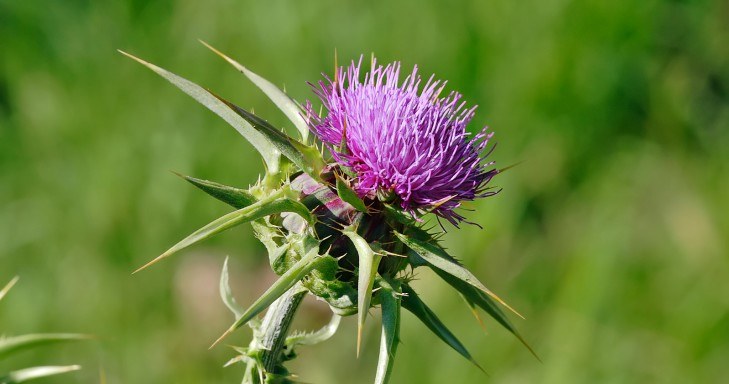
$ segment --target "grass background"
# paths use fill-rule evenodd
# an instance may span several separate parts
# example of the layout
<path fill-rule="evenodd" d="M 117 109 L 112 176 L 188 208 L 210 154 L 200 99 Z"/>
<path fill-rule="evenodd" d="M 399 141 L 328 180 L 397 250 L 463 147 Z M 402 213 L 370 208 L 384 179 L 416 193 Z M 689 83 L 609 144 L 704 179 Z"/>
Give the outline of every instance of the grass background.
<path fill-rule="evenodd" d="M 44 382 L 115 383 L 231 383 L 240 380 L 242 366 L 220 367 L 233 353 L 223 346 L 209 352 L 206 347 L 232 320 L 217 296 L 217 279 L 224 256 L 229 255 L 239 301 L 249 304 L 272 280 L 263 251 L 246 228 L 235 229 L 134 277 L 130 272 L 193 230 L 226 212 L 226 208 L 174 177 L 169 169 L 242 187 L 254 181 L 263 166 L 252 148 L 223 122 L 159 78 L 115 51 L 122 48 L 193 80 L 282 125 L 285 120 L 255 87 L 196 41 L 203 38 L 285 89 L 299 101 L 313 97 L 305 83 L 332 71 L 334 48 L 342 61 L 375 52 L 382 62 L 398 60 L 444 79 L 479 107 L 472 129 L 489 124 L 499 144 L 492 157 L 502 166 L 524 162 L 495 180 L 504 192 L 474 204 L 468 217 L 486 228 L 469 227 L 447 234 L 446 243 L 485 283 L 528 316 L 516 323 L 544 361 L 539 363 L 513 338 L 491 321 L 486 336 L 454 293 L 429 273 L 420 273 L 422 295 L 491 374 L 485 376 L 435 338 L 413 316 L 405 315 L 393 383 L 571 383 L 718 382 L 729 375 L 729 28 L 729 3 L 722 1 L 634 1 L 586 2 L 555 0 L 443 2 L 401 1 L 344 2 L 246 1 L 0 1 L 0 282 L 20 274 L 20 282 L 0 307 L 0 333 L 71 331 L 97 335 L 98 341 L 30 351 L 0 364 L 0 371 L 33 363 L 56 364 L 81 363 L 85 370 Z M 350 318 L 331 342 L 299 350 L 301 357 L 290 366 L 307 383 L 370 383 L 374 377 L 378 332 L 371 321 L 363 356 L 355 360 L 355 328 Z M 312 301 L 297 321 L 300 327 L 313 328 L 327 321 L 326 308 Z M 247 345 L 249 335 L 242 330 L 230 342 Z"/>

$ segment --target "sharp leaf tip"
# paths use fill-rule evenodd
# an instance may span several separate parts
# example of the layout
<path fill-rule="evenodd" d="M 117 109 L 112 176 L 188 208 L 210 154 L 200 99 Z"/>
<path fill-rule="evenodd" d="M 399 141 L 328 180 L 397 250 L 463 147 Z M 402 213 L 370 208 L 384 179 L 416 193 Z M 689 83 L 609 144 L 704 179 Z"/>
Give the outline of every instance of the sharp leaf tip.
<path fill-rule="evenodd" d="M 210 350 L 217 346 L 220 342 L 228 336 L 232 331 L 231 329 L 227 329 L 216 341 L 214 341 L 208 349 Z"/>

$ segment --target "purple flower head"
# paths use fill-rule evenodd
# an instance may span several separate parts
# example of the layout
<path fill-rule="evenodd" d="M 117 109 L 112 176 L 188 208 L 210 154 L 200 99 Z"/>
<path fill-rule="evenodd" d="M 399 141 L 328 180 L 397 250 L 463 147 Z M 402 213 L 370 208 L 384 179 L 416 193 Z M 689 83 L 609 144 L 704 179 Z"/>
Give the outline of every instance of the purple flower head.
<path fill-rule="evenodd" d="M 474 115 L 475 106 L 467 109 L 460 93 L 450 92 L 446 97 L 440 97 L 446 84 L 431 77 L 423 85 L 416 66 L 411 73 L 400 83 L 400 62 L 395 62 L 382 67 L 373 58 L 371 70 L 360 80 L 361 57 L 358 63 L 352 62 L 347 69 L 339 68 L 333 81 L 327 77 L 312 87 L 326 109 L 326 116 L 318 117 L 313 112 L 312 130 L 329 149 L 336 161 L 356 174 L 353 187 L 362 197 L 387 199 L 395 198 L 403 209 L 413 212 L 419 209 L 430 210 L 454 224 L 465 218 L 454 211 L 464 201 L 495 194 L 484 186 L 499 171 L 485 169 L 493 164 L 482 161 L 489 154 L 484 151 L 492 133 L 486 133 L 486 127 L 473 137 L 466 130 L 466 126 Z"/>

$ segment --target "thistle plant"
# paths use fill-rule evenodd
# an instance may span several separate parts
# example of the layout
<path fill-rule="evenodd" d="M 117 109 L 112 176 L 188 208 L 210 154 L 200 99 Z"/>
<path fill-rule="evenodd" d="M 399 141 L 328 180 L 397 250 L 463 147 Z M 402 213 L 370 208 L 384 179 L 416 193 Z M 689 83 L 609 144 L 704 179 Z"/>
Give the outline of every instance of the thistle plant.
<path fill-rule="evenodd" d="M 87 335 L 64 333 L 56 333 L 54 334 L 29 334 L 17 336 L 9 336 L 7 337 L 0 335 L 0 362 L 8 357 L 24 350 L 38 347 L 50 344 L 74 341 L 88 339 Z M 0 384 L 13 384 L 74 371 L 81 369 L 79 365 L 72 365 L 68 366 L 38 366 L 14 370 L 6 373 L 0 372 Z M 17 276 L 0 289 L 0 302 L 2 300 L 19 279 Z"/>
<path fill-rule="evenodd" d="M 228 283 L 227 260 L 223 267 L 220 290 L 223 300 L 236 319 L 213 346 L 247 323 L 254 331 L 249 347 L 234 347 L 238 354 L 229 363 L 242 362 L 246 365 L 243 383 L 291 383 L 294 378 L 283 364 L 294 357 L 299 346 L 321 342 L 336 332 L 341 316 L 357 316 L 357 356 L 369 310 L 379 307 L 382 313 L 380 348 L 375 383 L 388 383 L 399 341 L 401 310 L 411 311 L 436 336 L 472 363 L 479 366 L 464 346 L 421 299 L 410 284 L 419 266 L 429 268 L 458 292 L 478 319 L 480 308 L 523 341 L 501 307 L 514 311 L 439 245 L 440 226 L 427 224 L 444 219 L 457 227 L 466 218 L 458 212 L 463 202 L 494 195 L 497 191 L 486 184 L 499 172 L 486 158 L 491 134 L 484 129 L 472 136 L 465 128 L 474 115 L 475 107 L 468 108 L 456 91 L 442 96 L 446 84 L 431 77 L 424 84 L 416 68 L 401 81 L 399 62 L 381 66 L 372 57 L 370 70 L 362 75 L 362 59 L 346 67 L 336 67 L 334 75 L 309 85 L 324 107 L 318 112 L 311 102 L 297 103 L 271 83 L 215 49 L 205 44 L 259 87 L 288 118 L 300 134 L 297 140 L 258 116 L 189 81 L 134 56 L 123 52 L 173 84 L 229 123 L 260 152 L 265 166 L 265 175 L 246 190 L 180 174 L 185 180 L 235 209 L 199 229 L 144 266 L 147 267 L 183 249 L 240 224 L 250 223 L 258 239 L 265 245 L 272 270 L 281 277 L 247 308 L 240 307 L 233 297 Z M 316 333 L 289 333 L 289 325 L 304 296 L 310 294 L 326 302 L 332 310 L 332 321 Z"/>

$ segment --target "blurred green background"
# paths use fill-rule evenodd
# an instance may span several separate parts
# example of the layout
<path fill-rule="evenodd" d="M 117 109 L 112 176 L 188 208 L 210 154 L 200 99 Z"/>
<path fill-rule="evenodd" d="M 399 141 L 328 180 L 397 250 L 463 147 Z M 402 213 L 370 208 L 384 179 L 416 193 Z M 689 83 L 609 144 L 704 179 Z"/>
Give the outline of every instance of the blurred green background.
<path fill-rule="evenodd" d="M 234 383 L 240 381 L 242 366 L 221 368 L 233 350 L 207 347 L 233 319 L 217 298 L 217 279 L 225 255 L 230 255 L 238 300 L 248 304 L 272 281 L 264 251 L 247 228 L 235 229 L 133 277 L 131 271 L 198 227 L 225 213 L 227 209 L 170 174 L 171 170 L 244 187 L 255 180 L 263 165 L 250 146 L 222 121 L 152 73 L 115 52 L 124 49 L 193 80 L 281 125 L 286 121 L 253 85 L 196 41 L 202 38 L 286 89 L 298 101 L 313 97 L 306 83 L 332 71 L 335 47 L 342 62 L 374 51 L 382 62 L 398 60 L 444 79 L 480 107 L 471 128 L 490 125 L 499 144 L 492 157 L 502 166 L 523 162 L 493 181 L 504 189 L 500 195 L 473 204 L 469 218 L 485 226 L 450 231 L 444 243 L 488 285 L 526 315 L 527 321 L 514 320 L 544 361 L 539 364 L 518 341 L 490 321 L 485 335 L 456 294 L 428 272 L 418 275 L 423 296 L 491 374 L 485 376 L 429 333 L 414 317 L 406 314 L 393 383 L 458 383 L 719 382 L 729 376 L 729 27 L 729 4 L 725 1 L 635 1 L 585 2 L 556 0 L 444 2 L 400 1 L 346 2 L 324 1 L 76 1 L 0 0 L 0 285 L 17 274 L 22 280 L 0 306 L 0 334 L 62 331 L 91 333 L 99 340 L 27 352 L 1 364 L 0 370 L 36 363 L 85 365 L 81 372 L 44 380 L 48 383 Z M 301 357 L 290 366 L 307 383 L 370 383 L 374 377 L 379 332 L 370 321 L 363 356 L 355 360 L 355 328 L 350 318 L 330 342 L 300 350 Z M 313 328 L 327 322 L 326 308 L 312 300 L 298 318 L 298 327 Z M 244 329 L 230 341 L 246 345 L 250 335 Z"/>

